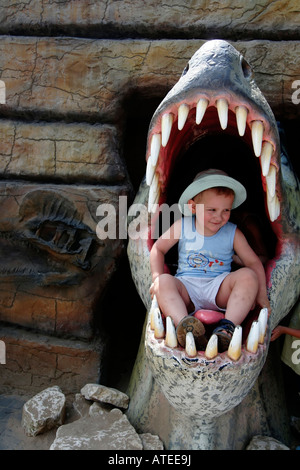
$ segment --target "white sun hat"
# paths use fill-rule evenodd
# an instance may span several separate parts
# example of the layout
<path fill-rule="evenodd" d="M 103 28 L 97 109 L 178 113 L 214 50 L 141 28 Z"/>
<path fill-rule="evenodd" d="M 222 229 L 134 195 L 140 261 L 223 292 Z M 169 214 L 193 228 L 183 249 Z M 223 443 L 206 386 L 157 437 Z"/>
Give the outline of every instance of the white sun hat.
<path fill-rule="evenodd" d="M 199 193 L 205 190 L 215 187 L 226 187 L 232 189 L 234 192 L 235 196 L 232 207 L 234 209 L 243 203 L 246 199 L 247 195 L 245 187 L 235 179 L 229 176 L 221 170 L 210 169 L 198 173 L 191 184 L 185 189 L 180 198 L 178 203 L 181 211 L 185 216 L 191 216 L 192 214 L 188 206 L 188 201 L 194 197 Z"/>

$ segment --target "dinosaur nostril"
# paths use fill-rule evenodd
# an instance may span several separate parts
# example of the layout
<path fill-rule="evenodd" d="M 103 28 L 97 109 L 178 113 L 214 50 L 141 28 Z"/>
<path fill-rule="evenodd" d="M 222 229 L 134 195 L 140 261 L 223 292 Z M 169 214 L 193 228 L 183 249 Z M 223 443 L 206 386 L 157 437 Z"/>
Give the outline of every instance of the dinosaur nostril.
<path fill-rule="evenodd" d="M 182 73 L 182 77 L 183 76 L 188 72 L 189 68 L 189 64 L 188 62 Z"/>
<path fill-rule="evenodd" d="M 252 78 L 253 74 L 253 71 L 249 63 L 248 63 L 244 57 L 241 57 L 241 66 L 243 73 L 243 74 L 246 79 L 248 79 Z"/>

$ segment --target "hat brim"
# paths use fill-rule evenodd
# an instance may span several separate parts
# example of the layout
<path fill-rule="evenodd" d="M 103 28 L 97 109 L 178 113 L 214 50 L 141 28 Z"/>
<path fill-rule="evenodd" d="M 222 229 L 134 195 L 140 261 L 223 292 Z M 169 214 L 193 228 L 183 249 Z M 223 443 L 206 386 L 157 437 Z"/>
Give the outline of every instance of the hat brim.
<path fill-rule="evenodd" d="M 188 216 L 193 215 L 188 206 L 188 201 L 194 197 L 199 193 L 205 190 L 210 189 L 216 187 L 226 187 L 231 189 L 234 191 L 235 197 L 233 202 L 232 209 L 233 209 L 239 206 L 246 200 L 247 194 L 246 190 L 243 185 L 236 180 L 228 176 L 222 175 L 216 174 L 218 175 L 209 175 L 202 177 L 197 180 L 193 181 L 185 190 L 182 194 L 179 200 L 179 206 L 181 211 L 183 215 Z"/>

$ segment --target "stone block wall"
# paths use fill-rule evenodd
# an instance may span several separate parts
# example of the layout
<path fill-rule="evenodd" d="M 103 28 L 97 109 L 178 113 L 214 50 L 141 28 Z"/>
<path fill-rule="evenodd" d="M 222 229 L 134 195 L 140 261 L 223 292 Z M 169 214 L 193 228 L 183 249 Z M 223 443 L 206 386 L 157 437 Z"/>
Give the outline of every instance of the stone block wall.
<path fill-rule="evenodd" d="M 0 391 L 18 388 L 35 393 L 45 386 L 57 384 L 67 393 L 89 381 L 98 382 L 106 362 L 105 347 L 115 320 L 110 320 L 105 331 L 101 329 L 101 318 L 106 314 L 103 301 L 110 281 L 119 268 L 119 260 L 125 258 L 126 240 L 100 241 L 96 235 L 97 218 L 96 211 L 99 204 L 112 204 L 118 213 L 118 196 L 124 195 L 131 199 L 145 173 L 145 149 L 147 128 L 156 106 L 178 79 L 188 60 L 204 41 L 214 38 L 230 40 L 252 65 L 257 83 L 269 102 L 277 118 L 288 122 L 291 157 L 296 154 L 295 133 L 300 117 L 300 106 L 297 102 L 297 83 L 300 79 L 300 10 L 298 1 L 239 0 L 235 2 L 177 1 L 107 0 L 103 1 L 65 0 L 59 2 L 32 0 L 27 2 L 3 0 L 0 6 L 0 79 L 5 83 L 6 101 L 0 107 L 0 193 L 1 209 L 0 222 L 0 247 L 2 258 L 0 289 L 0 338 L 6 342 L 6 366 L 0 365 Z M 118 318 L 120 311 L 114 292 L 122 288 L 119 284 L 110 290 L 105 302 L 112 319 Z M 130 274 L 122 281 L 124 309 L 131 301 L 128 292 Z M 295 166 L 299 169 L 299 161 L 294 156 Z"/>

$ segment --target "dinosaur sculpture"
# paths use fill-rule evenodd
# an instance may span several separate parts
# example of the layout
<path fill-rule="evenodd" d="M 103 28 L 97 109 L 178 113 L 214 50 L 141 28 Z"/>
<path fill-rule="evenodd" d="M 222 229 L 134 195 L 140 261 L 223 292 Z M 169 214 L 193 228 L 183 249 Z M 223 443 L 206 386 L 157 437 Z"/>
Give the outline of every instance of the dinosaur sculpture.
<path fill-rule="evenodd" d="M 134 203 L 128 214 L 129 232 L 131 224 L 140 226 L 140 236 L 129 238 L 128 254 L 134 282 L 148 312 L 137 358 L 128 391 L 131 398 L 128 417 L 138 429 L 159 434 L 163 440 L 167 449 L 229 449 L 242 448 L 251 433 L 256 419 L 258 433 L 268 432 L 268 414 L 272 412 L 265 403 L 258 380 L 267 358 L 271 331 L 289 312 L 299 297 L 299 224 L 300 216 L 299 183 L 285 152 L 281 149 L 279 129 L 271 109 L 255 83 L 251 67 L 243 56 L 227 42 L 218 40 L 207 42 L 193 55 L 179 80 L 160 104 L 153 116 L 148 132 L 146 156 L 147 163 L 146 176 L 142 182 Z M 220 168 L 239 180 L 245 185 L 248 195 L 247 205 L 243 207 L 245 213 L 253 214 L 260 220 L 268 258 L 265 263 L 268 291 L 272 312 L 260 343 L 252 350 L 247 343 L 251 323 L 257 328 L 257 310 L 243 325 L 243 345 L 240 354 L 232 359 L 226 352 L 214 356 L 200 350 L 192 359 L 181 347 L 169 345 L 167 326 L 162 319 L 155 300 L 151 301 L 149 290 L 151 280 L 149 253 L 162 218 L 160 214 L 163 207 L 174 207 L 181 193 L 197 172 L 209 167 Z M 176 258 L 171 256 L 165 268 L 172 271 L 172 264 Z M 134 212 L 134 207 L 147 207 L 147 211 Z M 278 412 L 280 405 L 273 403 L 273 411 Z M 237 221 L 243 220 L 243 214 L 238 214 Z M 150 322 L 153 315 L 158 327 Z"/>

